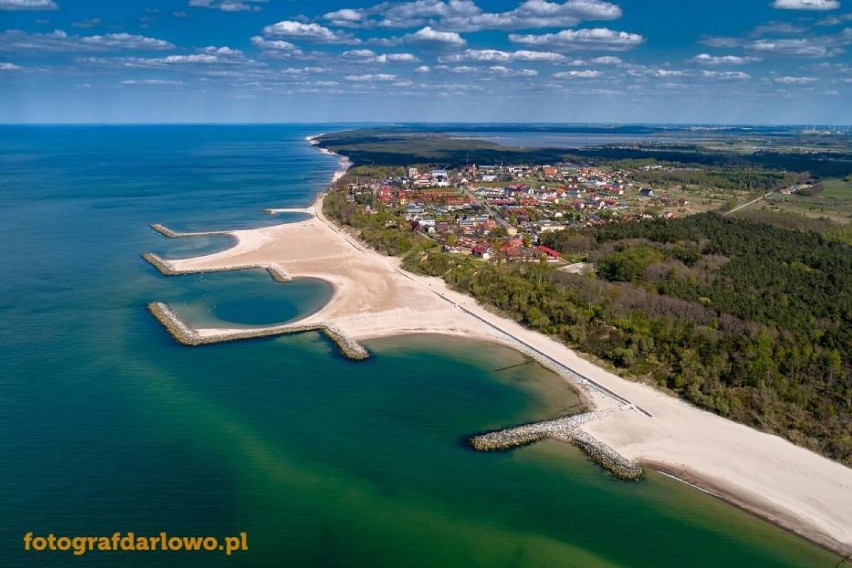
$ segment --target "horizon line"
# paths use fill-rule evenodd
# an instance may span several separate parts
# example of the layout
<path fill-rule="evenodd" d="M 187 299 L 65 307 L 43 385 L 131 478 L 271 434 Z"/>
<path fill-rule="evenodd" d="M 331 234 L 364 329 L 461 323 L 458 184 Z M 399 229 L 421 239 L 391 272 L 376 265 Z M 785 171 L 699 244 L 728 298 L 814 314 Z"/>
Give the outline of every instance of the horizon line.
<path fill-rule="evenodd" d="M 89 122 L 85 121 L 51 122 L 0 122 L 0 127 L 17 126 L 181 126 L 256 126 L 297 125 L 441 125 L 530 125 L 559 126 L 658 126 L 717 128 L 748 127 L 803 127 L 852 128 L 852 124 L 830 123 L 781 123 L 739 122 L 735 123 L 715 122 L 578 122 L 556 121 L 552 122 L 542 121 L 360 121 L 224 121 L 220 122 L 202 121 L 162 122 Z"/>

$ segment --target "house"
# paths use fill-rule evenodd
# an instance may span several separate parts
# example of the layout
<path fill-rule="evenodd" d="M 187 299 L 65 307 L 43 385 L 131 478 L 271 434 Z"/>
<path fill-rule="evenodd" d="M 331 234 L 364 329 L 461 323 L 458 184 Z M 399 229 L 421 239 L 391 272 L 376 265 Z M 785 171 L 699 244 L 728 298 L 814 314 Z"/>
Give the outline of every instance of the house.
<path fill-rule="evenodd" d="M 563 225 L 559 223 L 555 223 L 548 221 L 542 221 L 539 225 L 538 231 L 541 233 L 553 232 L 558 231 L 564 229 Z"/>
<path fill-rule="evenodd" d="M 558 251 L 543 245 L 540 245 L 536 248 L 541 252 L 547 255 L 551 259 L 559 259 L 560 255 Z"/>
<path fill-rule="evenodd" d="M 385 204 L 391 204 L 395 197 L 395 193 L 391 187 L 387 186 L 384 186 L 376 190 L 376 197 L 378 201 Z"/>
<path fill-rule="evenodd" d="M 472 255 L 478 258 L 482 258 L 484 260 L 489 260 L 493 254 L 493 250 L 490 246 L 484 245 L 478 245 L 471 248 Z"/>
<path fill-rule="evenodd" d="M 406 216 L 409 216 L 413 217 L 423 213 L 423 207 L 413 204 L 408 204 L 405 209 Z"/>

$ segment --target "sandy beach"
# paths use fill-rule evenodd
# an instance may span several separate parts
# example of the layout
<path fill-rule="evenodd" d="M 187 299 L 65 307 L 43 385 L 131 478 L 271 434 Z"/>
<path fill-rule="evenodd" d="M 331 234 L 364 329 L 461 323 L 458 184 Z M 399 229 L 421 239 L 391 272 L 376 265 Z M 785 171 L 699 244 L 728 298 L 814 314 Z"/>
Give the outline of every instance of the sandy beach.
<path fill-rule="evenodd" d="M 401 271 L 398 260 L 367 248 L 323 216 L 321 195 L 314 205 L 302 211 L 311 217 L 296 223 L 229 232 L 238 244 L 224 251 L 198 258 L 166 261 L 176 273 L 224 270 L 235 267 L 276 265 L 287 276 L 320 278 L 334 285 L 333 297 L 324 307 L 299 323 L 329 322 L 354 339 L 416 333 L 456 334 L 517 347 L 524 345 L 577 372 L 630 402 L 627 410 L 585 425 L 581 428 L 629 458 L 687 481 L 843 555 L 852 549 L 852 470 L 786 441 L 698 409 L 649 386 L 625 380 L 585 360 L 563 344 L 489 312 L 467 296 L 450 290 L 442 280 Z M 617 398 L 568 378 L 583 392 L 595 410 L 626 407 Z M 346 172 L 349 162 L 342 160 L 335 181 Z M 202 334 L 228 330 L 197 330 Z"/>

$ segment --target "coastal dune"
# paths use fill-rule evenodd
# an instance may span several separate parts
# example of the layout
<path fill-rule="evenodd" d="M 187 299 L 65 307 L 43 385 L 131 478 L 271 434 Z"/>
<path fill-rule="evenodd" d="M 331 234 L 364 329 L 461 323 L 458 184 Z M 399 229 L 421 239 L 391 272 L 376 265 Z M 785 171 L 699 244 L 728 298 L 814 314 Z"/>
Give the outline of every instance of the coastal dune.
<path fill-rule="evenodd" d="M 578 430 L 614 449 L 625 458 L 678 477 L 843 555 L 852 549 L 852 470 L 784 440 L 700 410 L 649 386 L 620 378 L 584 359 L 563 344 L 486 310 L 471 298 L 449 289 L 441 279 L 406 273 L 397 260 L 367 248 L 322 215 L 322 195 L 307 212 L 312 217 L 296 223 L 228 232 L 238 243 L 230 249 L 198 258 L 163 261 L 160 270 L 174 274 L 238 269 L 251 266 L 275 267 L 290 277 L 311 277 L 326 280 L 335 288 L 331 299 L 322 309 L 297 323 L 308 326 L 326 322 L 352 340 L 413 333 L 455 334 L 504 344 L 528 354 L 567 378 L 585 396 L 592 411 L 621 410 L 607 413 L 606 417 L 577 426 Z M 220 329 L 201 332 L 226 336 L 240 330 Z"/>

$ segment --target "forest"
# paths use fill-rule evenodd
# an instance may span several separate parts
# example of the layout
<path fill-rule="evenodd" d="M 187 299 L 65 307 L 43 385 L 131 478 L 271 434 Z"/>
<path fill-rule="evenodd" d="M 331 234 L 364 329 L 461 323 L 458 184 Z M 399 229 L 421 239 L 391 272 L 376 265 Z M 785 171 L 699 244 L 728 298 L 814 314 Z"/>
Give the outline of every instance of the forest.
<path fill-rule="evenodd" d="M 520 148 L 501 145 L 486 141 L 452 136 L 436 131 L 425 132 L 408 128 L 385 129 L 360 129 L 323 135 L 316 139 L 320 147 L 348 157 L 357 165 L 405 165 L 417 163 L 430 163 L 447 167 L 455 167 L 466 164 L 521 163 L 541 164 L 567 162 L 609 165 L 632 161 L 691 167 L 719 171 L 746 170 L 754 172 L 765 179 L 789 172 L 804 173 L 817 177 L 845 177 L 852 169 L 852 151 L 817 149 L 800 150 L 787 148 L 782 151 L 761 150 L 749 153 L 711 149 L 688 141 L 664 145 L 649 143 L 634 144 L 629 147 L 619 146 L 604 146 L 568 149 L 550 148 Z M 759 189 L 768 185 L 765 181 L 761 186 L 736 186 L 735 189 Z"/>
<path fill-rule="evenodd" d="M 705 213 L 681 219 L 609 224 L 593 228 L 549 233 L 544 242 L 572 259 L 592 262 L 597 271 L 584 275 L 565 273 L 546 261 L 519 263 L 486 263 L 467 256 L 446 254 L 415 232 L 391 210 L 369 216 L 338 192 L 332 192 L 325 201 L 326 214 L 354 227 L 369 244 L 389 254 L 402 256 L 406 270 L 442 277 L 448 284 L 531 328 L 552 335 L 626 377 L 651 383 L 700 407 L 788 439 L 850 466 L 852 459 L 852 246 L 814 233 Z"/>

